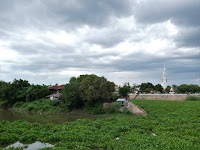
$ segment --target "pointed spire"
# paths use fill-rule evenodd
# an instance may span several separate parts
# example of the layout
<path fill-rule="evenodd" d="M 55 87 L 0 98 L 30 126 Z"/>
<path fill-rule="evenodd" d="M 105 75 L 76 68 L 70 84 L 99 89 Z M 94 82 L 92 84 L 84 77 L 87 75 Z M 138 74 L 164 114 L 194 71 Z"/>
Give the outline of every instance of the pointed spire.
<path fill-rule="evenodd" d="M 165 63 L 164 64 L 163 74 L 162 77 L 162 82 L 161 84 L 165 90 L 166 86 L 167 88 L 167 75 Z"/>

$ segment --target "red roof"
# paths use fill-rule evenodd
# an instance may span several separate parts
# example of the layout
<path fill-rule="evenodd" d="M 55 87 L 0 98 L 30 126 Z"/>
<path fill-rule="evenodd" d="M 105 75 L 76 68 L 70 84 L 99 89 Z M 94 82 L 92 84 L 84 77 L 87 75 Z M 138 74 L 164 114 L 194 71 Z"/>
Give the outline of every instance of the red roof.
<path fill-rule="evenodd" d="M 67 85 L 65 84 L 61 85 L 57 85 L 48 87 L 48 89 L 65 89 L 63 88 Z"/>
<path fill-rule="evenodd" d="M 118 87 L 118 85 L 115 85 L 115 87 Z"/>

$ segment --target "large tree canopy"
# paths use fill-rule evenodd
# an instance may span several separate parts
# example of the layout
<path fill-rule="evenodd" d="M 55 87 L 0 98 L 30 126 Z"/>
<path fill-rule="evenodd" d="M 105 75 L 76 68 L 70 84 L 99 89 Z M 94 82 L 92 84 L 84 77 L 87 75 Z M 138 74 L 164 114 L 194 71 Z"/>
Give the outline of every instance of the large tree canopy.
<path fill-rule="evenodd" d="M 111 99 L 112 93 L 113 91 L 114 93 L 114 88 L 115 84 L 112 82 L 107 81 L 107 79 L 103 77 L 99 77 L 95 75 L 87 75 L 89 76 L 85 76 L 85 77 L 82 81 L 80 85 L 80 96 L 84 101 L 88 101 L 86 102 L 92 104 L 99 102 L 101 103 L 106 100 Z"/>
<path fill-rule="evenodd" d="M 113 91 L 114 93 L 114 83 L 112 82 L 107 81 L 107 79 L 103 77 L 99 77 L 95 75 L 82 75 L 77 78 L 73 77 L 70 79 L 69 84 L 67 84 L 62 92 L 64 101 L 68 107 L 70 109 L 79 108 L 83 106 L 85 102 L 86 103 L 92 105 L 96 103 L 101 103 L 109 99 L 111 99 L 112 93 Z"/>

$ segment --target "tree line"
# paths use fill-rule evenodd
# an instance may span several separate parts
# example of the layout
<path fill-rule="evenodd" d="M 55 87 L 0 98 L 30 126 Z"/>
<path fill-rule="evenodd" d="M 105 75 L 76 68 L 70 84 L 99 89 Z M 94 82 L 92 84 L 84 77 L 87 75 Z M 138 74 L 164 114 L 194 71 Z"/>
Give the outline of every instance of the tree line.
<path fill-rule="evenodd" d="M 62 95 L 60 101 L 60 106 L 69 110 L 77 109 L 86 106 L 92 107 L 99 104 L 101 107 L 103 102 L 112 100 L 112 94 L 114 91 L 115 84 L 112 82 L 107 81 L 107 79 L 103 77 L 99 77 L 95 75 L 81 75 L 78 77 L 72 77 L 69 82 L 64 88 L 62 91 Z M 20 102 L 29 102 L 44 98 L 48 95 L 50 94 L 50 92 L 47 85 L 36 85 L 32 84 L 32 85 L 26 80 L 18 79 L 20 80 L 14 79 L 14 81 L 12 82 L 8 82 L 0 81 L 0 105 L 6 107 L 12 107 L 15 103 Z"/>
<path fill-rule="evenodd" d="M 1 106 L 11 107 L 13 105 L 17 102 L 29 102 L 33 101 L 37 99 L 43 98 L 50 93 L 46 85 L 36 85 L 32 84 L 32 85 L 26 80 L 18 79 L 20 80 L 14 79 L 13 82 L 10 82 L 0 81 L 0 98 Z"/>
<path fill-rule="evenodd" d="M 145 83 L 141 83 L 140 85 L 134 84 L 131 86 L 128 82 L 123 85 L 124 86 L 119 87 L 119 94 L 123 96 L 127 96 L 129 92 L 130 93 L 135 93 L 133 92 L 137 91 L 141 93 L 169 93 L 171 88 L 172 88 L 175 93 L 189 94 L 190 93 L 200 93 L 200 86 L 199 86 L 195 84 L 186 85 L 188 84 L 182 84 L 178 86 L 174 84 L 175 85 L 169 86 L 169 85 L 164 89 L 160 84 L 154 85 L 153 84 L 149 82 Z"/>
<path fill-rule="evenodd" d="M 62 103 L 62 107 L 69 109 L 69 110 L 82 108 L 86 106 L 92 107 L 99 104 L 101 105 L 103 102 L 114 101 L 117 97 L 113 96 L 115 84 L 109 81 L 104 77 L 99 77 L 95 75 L 81 75 L 78 77 L 72 77 L 66 85 L 62 91 L 62 95 L 61 98 L 60 103 Z M 48 94 L 49 96 L 50 92 L 47 85 L 37 85 L 31 84 L 26 80 L 18 79 L 20 80 L 14 79 L 13 82 L 0 81 L 0 105 L 8 107 L 14 106 L 13 105 L 18 102 L 29 102 L 34 101 L 38 99 L 45 98 Z M 141 83 L 140 85 L 133 84 L 131 87 L 128 82 L 119 87 L 119 96 L 128 96 L 128 93 L 134 93 L 135 89 L 142 93 L 168 93 L 172 87 L 176 93 L 200 93 L 200 86 L 194 84 L 186 85 L 188 84 L 183 84 L 179 86 L 176 85 L 168 86 L 164 89 L 160 84 L 154 85 L 149 82 L 145 83 Z"/>

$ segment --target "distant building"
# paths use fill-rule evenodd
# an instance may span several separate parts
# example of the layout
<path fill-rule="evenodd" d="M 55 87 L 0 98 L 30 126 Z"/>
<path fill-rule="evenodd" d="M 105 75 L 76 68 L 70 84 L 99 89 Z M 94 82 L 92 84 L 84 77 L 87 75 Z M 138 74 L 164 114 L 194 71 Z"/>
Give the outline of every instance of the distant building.
<path fill-rule="evenodd" d="M 63 88 L 67 85 L 65 84 L 61 85 L 59 85 L 49 86 L 48 89 L 49 89 L 51 94 L 61 93 L 62 89 L 65 89 Z"/>
<path fill-rule="evenodd" d="M 117 85 L 115 85 L 115 91 L 118 92 L 119 90 L 119 86 Z"/>
<path fill-rule="evenodd" d="M 49 89 L 51 94 L 46 96 L 47 99 L 54 100 L 58 100 L 61 96 L 62 94 L 61 93 L 64 88 L 66 85 L 67 84 L 62 84 L 64 85 L 59 85 L 49 86 L 48 89 Z"/>
<path fill-rule="evenodd" d="M 59 99 L 62 94 L 60 93 L 56 93 L 58 94 L 51 94 L 45 97 L 48 99 L 53 100 L 59 100 Z"/>
<path fill-rule="evenodd" d="M 164 63 L 163 75 L 162 76 L 162 80 L 161 84 L 164 89 L 166 88 L 168 83 L 167 82 L 167 74 L 165 66 L 165 65 Z"/>

